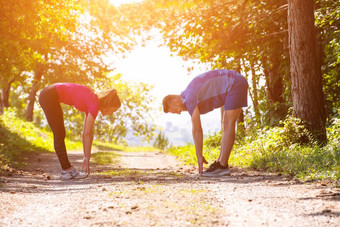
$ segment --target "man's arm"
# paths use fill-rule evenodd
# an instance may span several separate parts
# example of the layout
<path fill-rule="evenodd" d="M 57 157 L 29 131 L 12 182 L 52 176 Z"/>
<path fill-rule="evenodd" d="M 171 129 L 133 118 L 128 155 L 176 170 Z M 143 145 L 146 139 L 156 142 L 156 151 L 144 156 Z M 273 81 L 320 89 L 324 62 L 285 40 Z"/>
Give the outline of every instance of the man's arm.
<path fill-rule="evenodd" d="M 207 162 L 203 156 L 202 154 L 203 150 L 203 131 L 201 125 L 200 114 L 197 105 L 191 117 L 192 123 L 192 133 L 195 145 L 197 159 L 198 163 L 199 173 L 201 174 L 203 171 L 203 163 L 207 163 Z"/>
<path fill-rule="evenodd" d="M 84 153 L 83 168 L 85 167 L 86 172 L 89 174 L 90 174 L 90 169 L 89 164 L 91 153 L 92 144 L 93 140 L 93 133 L 94 119 L 90 112 L 85 119 L 83 131 L 83 149 Z"/>

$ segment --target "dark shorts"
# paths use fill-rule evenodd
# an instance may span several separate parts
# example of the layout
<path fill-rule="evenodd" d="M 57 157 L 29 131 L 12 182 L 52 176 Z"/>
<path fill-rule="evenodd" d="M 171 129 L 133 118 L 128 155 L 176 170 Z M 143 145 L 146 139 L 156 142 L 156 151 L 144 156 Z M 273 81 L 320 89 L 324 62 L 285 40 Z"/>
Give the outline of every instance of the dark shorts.
<path fill-rule="evenodd" d="M 230 90 L 227 94 L 225 99 L 224 110 L 232 110 L 237 109 L 248 106 L 247 103 L 248 83 L 244 76 L 240 75 L 241 74 L 236 74 L 236 77 L 234 82 Z"/>

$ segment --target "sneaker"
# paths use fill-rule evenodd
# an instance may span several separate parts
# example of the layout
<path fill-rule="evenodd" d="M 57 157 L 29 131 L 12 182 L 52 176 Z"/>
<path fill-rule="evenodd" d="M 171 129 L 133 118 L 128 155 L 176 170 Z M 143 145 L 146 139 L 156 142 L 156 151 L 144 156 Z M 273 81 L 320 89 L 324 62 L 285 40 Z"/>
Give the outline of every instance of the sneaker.
<path fill-rule="evenodd" d="M 202 173 L 202 176 L 209 177 L 215 177 L 226 176 L 230 176 L 231 173 L 229 167 L 227 166 L 223 166 L 217 161 L 216 161 L 210 165 L 209 168 Z"/>
<path fill-rule="evenodd" d="M 67 170 L 62 170 L 61 173 L 61 179 L 80 179 L 85 178 L 87 177 L 87 173 L 79 172 L 72 166 L 71 169 Z"/>

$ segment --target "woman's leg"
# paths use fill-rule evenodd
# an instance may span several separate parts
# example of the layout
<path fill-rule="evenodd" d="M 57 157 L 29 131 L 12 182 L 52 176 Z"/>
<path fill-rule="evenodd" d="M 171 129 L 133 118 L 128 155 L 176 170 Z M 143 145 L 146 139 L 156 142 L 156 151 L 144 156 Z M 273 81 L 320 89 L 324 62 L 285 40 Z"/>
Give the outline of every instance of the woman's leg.
<path fill-rule="evenodd" d="M 65 170 L 71 167 L 66 151 L 65 140 L 64 142 L 66 132 L 65 131 L 64 121 L 63 118 L 63 114 L 59 100 L 58 94 L 55 87 L 52 85 L 47 87 L 42 90 L 39 96 L 39 102 L 44 112 L 49 125 L 53 133 L 54 139 L 54 148 L 57 155 L 62 168 Z"/>

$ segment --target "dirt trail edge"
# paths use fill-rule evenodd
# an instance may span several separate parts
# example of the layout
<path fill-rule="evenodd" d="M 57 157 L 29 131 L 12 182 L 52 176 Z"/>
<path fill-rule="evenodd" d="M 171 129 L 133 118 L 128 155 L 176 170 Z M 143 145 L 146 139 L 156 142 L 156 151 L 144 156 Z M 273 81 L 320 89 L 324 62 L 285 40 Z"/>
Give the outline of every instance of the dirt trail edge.
<path fill-rule="evenodd" d="M 60 180 L 59 175 L 59 165 L 55 153 L 42 153 L 32 154 L 27 158 L 28 166 L 22 171 L 13 171 L 7 176 L 0 176 L 0 226 L 157 226 L 314 226 L 340 226 L 340 189 L 325 183 L 302 183 L 288 180 L 280 176 L 234 168 L 231 176 L 220 178 L 203 178 L 198 176 L 195 169 L 183 166 L 173 157 L 154 152 L 146 153 L 135 152 L 131 153 L 119 152 L 120 162 L 114 165 L 91 165 L 92 174 L 88 178 L 79 180 Z M 77 168 L 81 168 L 82 152 L 69 153 L 72 164 Z"/>

